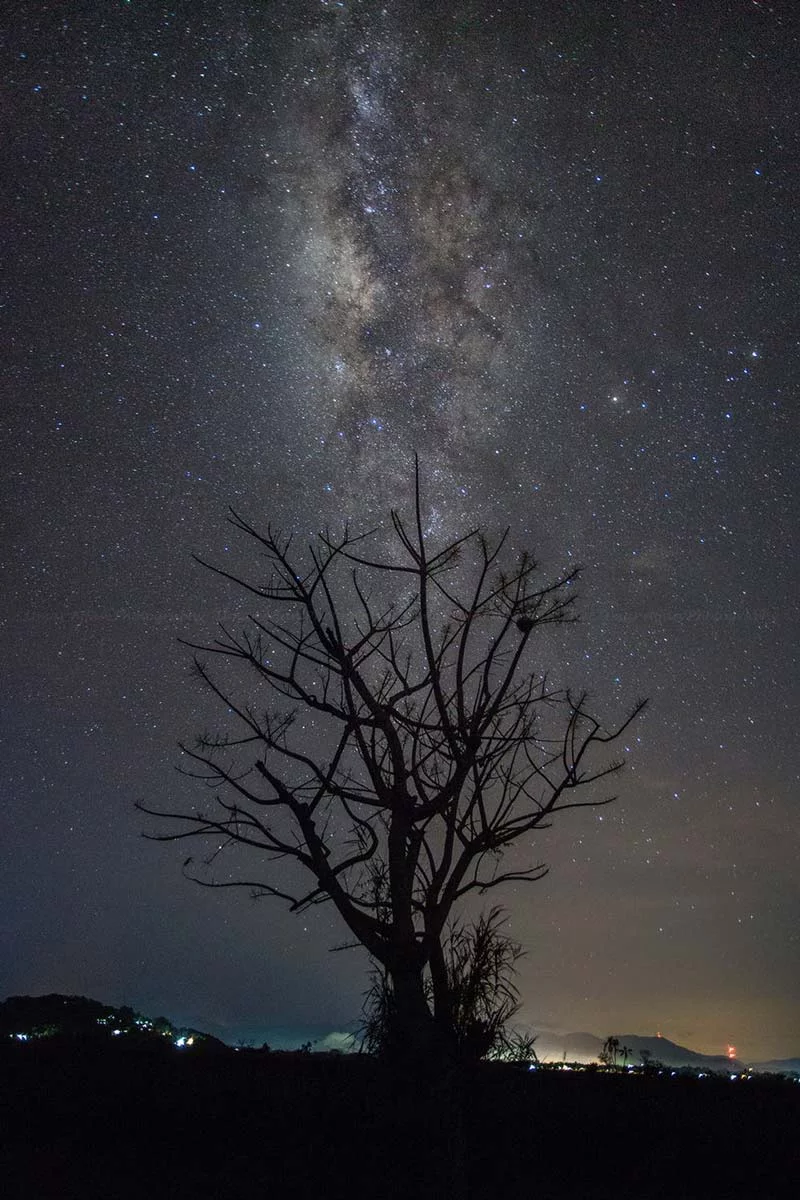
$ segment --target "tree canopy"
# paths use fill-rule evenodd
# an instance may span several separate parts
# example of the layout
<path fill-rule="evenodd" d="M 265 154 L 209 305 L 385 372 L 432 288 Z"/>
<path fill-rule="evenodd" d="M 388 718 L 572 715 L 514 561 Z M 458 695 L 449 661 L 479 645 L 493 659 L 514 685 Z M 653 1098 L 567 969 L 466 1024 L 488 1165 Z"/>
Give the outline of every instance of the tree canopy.
<path fill-rule="evenodd" d="M 451 1037 L 459 999 L 445 955 L 448 922 L 467 896 L 511 883 L 541 880 L 547 866 L 530 857 L 530 837 L 564 810 L 610 803 L 615 798 L 595 786 L 620 771 L 623 759 L 606 753 L 643 708 L 642 701 L 611 727 L 594 714 L 586 695 L 553 684 L 534 655 L 544 630 L 575 620 L 577 568 L 545 580 L 534 556 L 509 553 L 509 532 L 493 539 L 477 527 L 438 547 L 425 531 L 417 471 L 414 509 L 409 520 L 395 510 L 385 533 L 323 532 L 308 546 L 230 511 L 230 523 L 258 555 L 251 571 L 238 573 L 198 558 L 201 564 L 249 596 L 252 608 L 241 629 L 223 623 L 210 641 L 191 645 L 197 677 L 223 709 L 226 727 L 182 746 L 185 773 L 198 777 L 211 794 L 191 811 L 142 809 L 178 823 L 155 839 L 204 842 L 209 853 L 187 857 L 184 871 L 208 887 L 248 887 L 256 896 L 277 896 L 297 911 L 332 902 L 348 930 L 387 974 L 398 1043 L 420 1052 Z M 243 869 L 237 850 L 250 850 L 253 868 Z"/>

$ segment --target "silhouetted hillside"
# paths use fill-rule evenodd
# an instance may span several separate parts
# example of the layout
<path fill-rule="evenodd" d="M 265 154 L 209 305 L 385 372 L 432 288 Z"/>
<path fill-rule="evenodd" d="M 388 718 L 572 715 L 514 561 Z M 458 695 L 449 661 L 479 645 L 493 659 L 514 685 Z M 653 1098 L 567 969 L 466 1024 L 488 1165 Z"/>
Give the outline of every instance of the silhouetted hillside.
<path fill-rule="evenodd" d="M 742 1068 L 742 1063 L 725 1055 L 707 1055 L 675 1043 L 664 1037 L 645 1037 L 637 1035 L 626 1034 L 617 1036 L 620 1046 L 627 1046 L 631 1051 L 628 1062 L 640 1062 L 642 1051 L 649 1055 L 652 1061 L 658 1061 L 669 1067 L 695 1067 L 701 1070 L 718 1071 L 728 1071 Z"/>
<path fill-rule="evenodd" d="M 616 1035 L 620 1049 L 618 1060 L 623 1061 L 622 1048 L 627 1047 L 630 1053 L 626 1057 L 626 1061 L 638 1065 L 642 1060 L 642 1051 L 654 1062 L 659 1062 L 668 1067 L 694 1067 L 701 1070 L 716 1071 L 727 1071 L 741 1068 L 743 1064 L 724 1055 L 706 1055 L 675 1043 L 665 1037 L 650 1037 L 630 1034 Z M 568 1061 L 583 1062 L 598 1061 L 604 1044 L 604 1039 L 585 1033 L 555 1035 L 547 1033 L 538 1036 L 535 1045 L 537 1056 L 543 1061 L 557 1061 L 564 1058 Z"/>
<path fill-rule="evenodd" d="M 52 1038 L 79 1040 L 84 1043 L 103 1043 L 113 1038 L 132 1039 L 159 1042 L 167 1041 L 179 1046 L 190 1045 L 207 1049 L 215 1047 L 224 1048 L 224 1044 L 214 1037 L 199 1030 L 178 1028 L 165 1017 L 147 1018 L 126 1006 L 114 1007 L 83 996 L 70 996 L 54 993 L 40 996 L 13 996 L 0 1003 L 0 1038 L 9 1038 L 22 1043 Z"/>

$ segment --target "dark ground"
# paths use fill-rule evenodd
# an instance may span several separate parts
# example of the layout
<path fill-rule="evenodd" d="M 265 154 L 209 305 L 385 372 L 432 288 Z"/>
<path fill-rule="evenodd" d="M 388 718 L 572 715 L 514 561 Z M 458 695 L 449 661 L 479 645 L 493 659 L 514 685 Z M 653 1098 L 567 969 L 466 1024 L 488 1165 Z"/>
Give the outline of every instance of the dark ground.
<path fill-rule="evenodd" d="M 797 1195 L 800 1160 L 800 1085 L 779 1082 L 531 1072 L 511 1067 L 485 1066 L 446 1082 L 434 1077 L 423 1083 L 400 1082 L 365 1058 L 180 1051 L 170 1048 L 60 1046 L 53 1040 L 36 1045 L 12 1045 L 2 1050 L 0 1190 L 8 1199 L 155 1200 L 316 1197 L 347 1200 L 424 1197 L 636 1198 L 752 1197 L 766 1200 Z"/>

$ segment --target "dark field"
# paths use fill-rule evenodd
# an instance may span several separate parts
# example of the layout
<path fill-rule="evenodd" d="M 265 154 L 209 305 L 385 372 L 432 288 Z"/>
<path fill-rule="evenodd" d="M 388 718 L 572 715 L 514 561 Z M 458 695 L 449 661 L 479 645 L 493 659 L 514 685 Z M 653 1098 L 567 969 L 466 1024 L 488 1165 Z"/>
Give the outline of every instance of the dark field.
<path fill-rule="evenodd" d="M 523 1071 L 518 1068 L 486 1065 L 448 1080 L 399 1081 L 365 1058 L 198 1052 L 124 1045 L 96 1049 L 51 1043 L 2 1049 L 0 1192 L 11 1200 L 157 1198 L 282 1198 L 483 1197 L 597 1198 L 794 1197 L 800 1194 L 800 1086 L 778 1080 L 729 1083 L 725 1080 Z"/>

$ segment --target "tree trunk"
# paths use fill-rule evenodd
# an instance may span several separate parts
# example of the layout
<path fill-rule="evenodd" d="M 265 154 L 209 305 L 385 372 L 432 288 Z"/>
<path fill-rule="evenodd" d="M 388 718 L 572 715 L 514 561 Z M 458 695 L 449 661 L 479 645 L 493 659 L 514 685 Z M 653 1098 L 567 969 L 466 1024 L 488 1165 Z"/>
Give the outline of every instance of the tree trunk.
<path fill-rule="evenodd" d="M 436 938 L 431 945 L 429 964 L 433 996 L 433 1009 L 434 1017 L 440 1039 L 454 1043 L 456 1039 L 455 1034 L 452 992 L 444 953 L 440 938 Z"/>
<path fill-rule="evenodd" d="M 400 1061 L 416 1064 L 422 1063 L 435 1054 L 436 1030 L 425 992 L 422 967 L 403 966 L 389 971 L 391 980 L 393 1005 L 389 1034 L 389 1054 Z"/>

